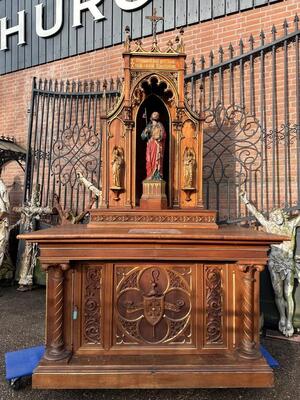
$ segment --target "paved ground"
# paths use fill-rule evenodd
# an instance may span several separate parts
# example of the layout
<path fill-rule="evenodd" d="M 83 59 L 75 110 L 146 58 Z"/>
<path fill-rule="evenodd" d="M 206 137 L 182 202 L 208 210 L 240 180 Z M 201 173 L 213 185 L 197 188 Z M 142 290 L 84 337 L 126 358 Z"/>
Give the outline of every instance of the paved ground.
<path fill-rule="evenodd" d="M 230 389 L 222 390 L 218 389 L 212 390 L 119 390 L 73 391 L 34 391 L 28 384 L 22 391 L 13 391 L 8 385 L 4 378 L 4 352 L 42 344 L 43 337 L 44 301 L 45 291 L 41 289 L 25 293 L 19 293 L 13 288 L 0 288 L 0 380 L 0 400 L 18 399 L 27 400 L 63 400 L 146 400 L 241 400 L 274 400 L 289 399 L 296 400 L 300 399 L 300 344 L 287 342 L 279 340 L 265 340 L 263 344 L 280 363 L 281 367 L 276 371 L 275 388 L 266 390 L 250 390 Z"/>

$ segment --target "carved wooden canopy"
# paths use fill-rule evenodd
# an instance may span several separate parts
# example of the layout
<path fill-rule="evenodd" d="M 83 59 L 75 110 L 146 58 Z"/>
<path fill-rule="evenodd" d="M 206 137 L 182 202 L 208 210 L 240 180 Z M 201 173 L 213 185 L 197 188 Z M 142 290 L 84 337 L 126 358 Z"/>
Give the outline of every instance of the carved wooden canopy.
<path fill-rule="evenodd" d="M 160 121 L 163 125 L 167 134 L 164 162 L 164 179 L 166 183 L 167 208 L 184 209 L 203 208 L 202 193 L 202 125 L 198 115 L 194 114 L 185 100 L 184 81 L 186 55 L 184 51 L 183 30 L 176 38 L 173 44 L 170 40 L 162 50 L 154 38 L 150 49 L 145 49 L 141 40 L 132 43 L 127 30 L 123 56 L 124 66 L 124 79 L 123 92 L 117 105 L 108 115 L 105 125 L 106 133 L 103 145 L 103 207 L 112 209 L 135 208 L 140 206 L 142 193 L 142 183 L 145 178 L 145 164 L 146 150 L 145 145 L 141 140 L 141 134 L 154 110 L 160 114 Z M 121 155 L 118 159 L 117 152 Z"/>

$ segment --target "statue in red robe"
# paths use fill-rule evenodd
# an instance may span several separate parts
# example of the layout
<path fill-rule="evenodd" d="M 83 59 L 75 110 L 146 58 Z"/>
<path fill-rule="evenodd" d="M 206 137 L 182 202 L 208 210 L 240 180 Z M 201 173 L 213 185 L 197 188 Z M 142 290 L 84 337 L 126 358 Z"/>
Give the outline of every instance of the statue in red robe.
<path fill-rule="evenodd" d="M 158 112 L 153 112 L 151 116 L 150 121 L 142 133 L 141 136 L 143 140 L 147 140 L 146 161 L 147 180 L 163 180 L 163 165 L 166 137 L 166 133 L 165 129 L 163 125 L 159 120 L 160 116 Z"/>

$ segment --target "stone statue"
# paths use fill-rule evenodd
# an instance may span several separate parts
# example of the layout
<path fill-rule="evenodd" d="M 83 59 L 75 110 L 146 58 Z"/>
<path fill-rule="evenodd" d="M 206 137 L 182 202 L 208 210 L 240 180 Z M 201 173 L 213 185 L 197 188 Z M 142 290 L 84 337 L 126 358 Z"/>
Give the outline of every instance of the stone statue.
<path fill-rule="evenodd" d="M 147 141 L 146 160 L 146 164 L 147 180 L 163 180 L 163 172 L 164 156 L 166 137 L 166 133 L 165 129 L 163 125 L 159 120 L 160 116 L 158 112 L 153 112 L 150 119 L 151 120 L 147 125 L 141 135 L 142 139 Z"/>
<path fill-rule="evenodd" d="M 54 196 L 54 209 L 56 209 L 59 215 L 60 221 L 60 225 L 74 224 L 78 224 L 82 222 L 86 215 L 87 215 L 94 204 L 96 200 L 96 197 L 92 197 L 92 199 L 87 209 L 82 212 L 78 215 L 77 215 L 70 209 L 68 209 L 64 210 L 61 205 L 59 201 L 59 197 L 56 193 Z"/>
<path fill-rule="evenodd" d="M 115 146 L 112 153 L 112 163 L 111 161 L 112 169 L 113 181 L 113 185 L 111 189 L 122 189 L 121 180 L 122 169 L 124 164 L 124 152 L 122 148 L 121 147 Z"/>
<path fill-rule="evenodd" d="M 11 275 L 12 271 L 1 271 L 4 264 L 4 259 L 7 253 L 8 242 L 9 238 L 9 225 L 8 214 L 10 205 L 8 193 L 7 189 L 2 179 L 0 177 L 0 279 L 9 279 L 13 277 Z"/>
<path fill-rule="evenodd" d="M 268 220 L 262 215 L 249 200 L 245 192 L 241 192 L 240 196 L 250 212 L 255 216 L 268 233 L 288 236 L 290 240 L 285 241 L 280 244 L 272 245 L 268 265 L 269 270 L 275 295 L 275 301 L 280 315 L 279 330 L 285 337 L 291 337 L 294 332 L 292 321 L 294 310 L 293 290 L 294 286 L 294 279 L 297 278 L 300 282 L 300 270 L 299 266 L 295 261 L 294 255 L 296 239 L 296 228 L 300 221 L 300 216 L 288 221 L 288 215 L 281 209 L 276 209 L 271 212 Z"/>
<path fill-rule="evenodd" d="M 31 200 L 29 201 L 21 207 L 15 207 L 14 211 L 21 213 L 21 218 L 19 222 L 22 232 L 26 233 L 34 231 L 37 229 L 37 223 L 40 219 L 42 215 L 51 214 L 53 209 L 49 207 L 41 207 L 40 202 L 40 187 L 38 184 L 33 191 L 32 194 Z M 18 271 L 19 285 L 18 291 L 26 291 L 31 290 L 33 283 L 33 277 L 34 269 L 37 263 L 37 255 L 38 249 L 37 244 L 27 242 L 26 240 L 24 249 L 22 252 L 19 259 Z"/>
<path fill-rule="evenodd" d="M 184 154 L 184 189 L 194 189 L 194 177 L 196 165 L 196 157 L 194 149 L 190 148 L 186 148 Z"/>

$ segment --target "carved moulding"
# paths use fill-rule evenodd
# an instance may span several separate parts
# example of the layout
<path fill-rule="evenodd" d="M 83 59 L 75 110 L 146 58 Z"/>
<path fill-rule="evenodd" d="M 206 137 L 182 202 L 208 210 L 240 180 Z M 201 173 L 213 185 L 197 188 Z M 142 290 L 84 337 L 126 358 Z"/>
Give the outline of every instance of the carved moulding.
<path fill-rule="evenodd" d="M 137 213 L 133 215 L 124 214 L 120 215 L 91 215 L 91 222 L 108 223 L 159 223 L 159 224 L 163 223 L 167 224 L 171 223 L 178 224 L 184 224 L 188 223 L 192 224 L 211 223 L 216 223 L 216 217 L 211 215 L 207 216 L 196 215 L 196 216 L 191 215 L 191 216 L 186 215 L 182 216 L 178 215 L 145 215 Z"/>
<path fill-rule="evenodd" d="M 101 300 L 102 272 L 102 268 L 96 267 L 89 267 L 85 272 L 85 282 L 84 295 L 83 310 L 84 314 L 83 321 L 83 343 L 88 344 L 101 344 Z"/>
<path fill-rule="evenodd" d="M 190 344 L 192 339 L 191 334 L 191 287 L 184 274 L 190 274 L 190 268 L 182 268 L 183 276 L 181 273 L 170 268 L 162 268 L 158 266 L 153 267 L 137 268 L 133 267 L 122 272 L 123 267 L 117 267 L 118 284 L 116 289 L 117 293 L 116 314 L 117 327 L 115 340 L 117 345 L 136 344 L 151 345 L 180 343 L 185 344 Z"/>
<path fill-rule="evenodd" d="M 117 102 L 112 109 L 108 110 L 107 111 L 107 117 L 108 119 L 117 114 L 118 114 L 118 110 L 119 112 L 121 108 L 124 101 L 125 94 L 124 89 L 124 83 L 122 86 L 122 90 L 119 97 Z"/>
<path fill-rule="evenodd" d="M 179 140 L 183 139 L 184 137 L 182 133 L 182 129 L 184 122 L 183 123 L 183 118 L 185 114 L 185 109 L 182 107 L 176 107 L 176 119 L 172 121 L 175 131 L 176 131 L 180 133 Z"/>
<path fill-rule="evenodd" d="M 223 303 L 223 283 L 222 276 L 223 268 L 220 266 L 205 266 L 205 275 L 204 279 L 205 285 L 205 322 L 206 336 L 205 341 L 207 345 L 216 344 L 224 344 L 223 329 L 223 320 L 224 316 Z"/>

